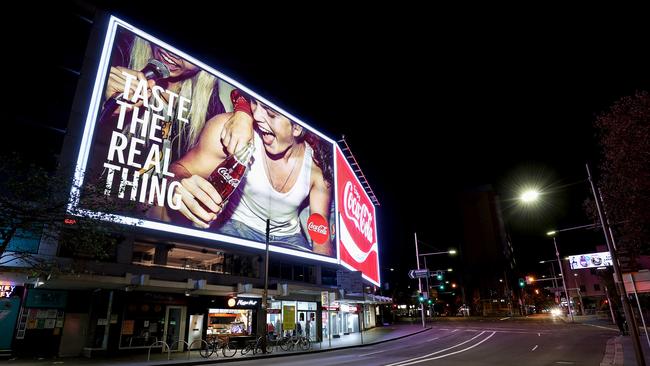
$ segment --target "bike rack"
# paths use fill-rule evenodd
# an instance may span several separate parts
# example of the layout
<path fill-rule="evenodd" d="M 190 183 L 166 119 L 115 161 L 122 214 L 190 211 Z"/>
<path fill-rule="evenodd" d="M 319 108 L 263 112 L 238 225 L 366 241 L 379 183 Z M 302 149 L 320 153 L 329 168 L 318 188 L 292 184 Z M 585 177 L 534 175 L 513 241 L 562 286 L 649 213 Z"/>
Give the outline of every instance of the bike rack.
<path fill-rule="evenodd" d="M 188 360 L 190 359 L 191 353 L 192 348 L 191 347 L 197 342 L 201 342 L 205 344 L 207 350 L 209 347 L 209 345 L 205 340 L 201 339 L 196 339 L 198 340 L 194 340 L 191 344 L 188 345 Z M 200 353 L 200 349 L 199 347 L 199 351 Z"/>
<path fill-rule="evenodd" d="M 174 345 L 182 342 L 183 343 L 187 346 L 188 354 L 188 361 L 190 357 L 189 352 L 189 344 L 185 341 L 181 340 L 178 340 L 174 341 L 171 345 L 173 346 Z M 173 348 L 172 346 L 171 348 Z"/>
<path fill-rule="evenodd" d="M 164 341 L 157 341 L 153 343 L 153 344 L 149 346 L 148 353 L 147 361 L 150 361 L 150 358 L 151 348 L 157 344 L 160 343 L 163 345 L 162 351 L 164 351 L 164 347 L 166 346 L 167 347 L 168 355 L 168 360 L 170 360 L 170 358 L 171 354 L 169 345 Z"/>

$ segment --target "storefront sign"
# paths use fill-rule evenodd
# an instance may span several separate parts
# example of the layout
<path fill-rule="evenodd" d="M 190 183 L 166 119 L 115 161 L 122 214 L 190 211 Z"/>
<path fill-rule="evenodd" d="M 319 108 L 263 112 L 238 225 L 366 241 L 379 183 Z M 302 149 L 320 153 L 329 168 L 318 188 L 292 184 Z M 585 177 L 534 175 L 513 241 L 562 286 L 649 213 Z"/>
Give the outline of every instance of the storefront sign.
<path fill-rule="evenodd" d="M 284 330 L 293 330 L 295 329 L 295 325 L 296 313 L 295 315 L 296 307 L 294 306 L 284 305 L 283 308 L 283 321 L 282 325 Z"/>
<path fill-rule="evenodd" d="M 0 298 L 8 298 L 12 296 L 16 287 L 15 285 L 0 285 Z"/>
<path fill-rule="evenodd" d="M 260 303 L 260 299 L 256 298 L 246 298 L 241 297 L 237 298 L 230 298 L 228 301 L 228 307 L 243 308 L 255 308 L 259 307 Z"/>
<path fill-rule="evenodd" d="M 322 306 L 327 306 L 329 303 L 329 293 L 326 291 L 322 291 L 321 294 L 321 302 Z"/>

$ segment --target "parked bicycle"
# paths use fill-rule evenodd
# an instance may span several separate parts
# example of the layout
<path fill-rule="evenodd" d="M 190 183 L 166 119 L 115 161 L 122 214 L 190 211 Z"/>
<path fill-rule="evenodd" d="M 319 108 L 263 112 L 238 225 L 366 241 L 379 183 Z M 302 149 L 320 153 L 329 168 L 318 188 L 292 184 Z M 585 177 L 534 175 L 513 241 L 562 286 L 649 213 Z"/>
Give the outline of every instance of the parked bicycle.
<path fill-rule="evenodd" d="M 300 336 L 292 336 L 288 337 L 285 337 L 278 341 L 278 344 L 281 349 L 285 351 L 296 349 L 305 351 L 311 349 L 311 342 L 308 337 Z"/>
<path fill-rule="evenodd" d="M 263 353 L 263 336 L 259 336 L 256 340 L 247 342 L 246 346 L 240 351 L 243 356 L 250 352 L 254 355 L 258 353 Z M 275 342 L 271 340 L 270 336 L 267 337 L 266 352 L 267 354 L 273 352 L 273 346 Z"/>
<path fill-rule="evenodd" d="M 221 350 L 222 355 L 225 357 L 232 357 L 236 354 L 237 350 L 236 343 L 231 341 L 229 337 L 214 337 L 211 339 L 206 340 L 207 346 L 204 343 L 199 352 L 200 355 L 205 358 L 209 358 L 213 354 Z"/>

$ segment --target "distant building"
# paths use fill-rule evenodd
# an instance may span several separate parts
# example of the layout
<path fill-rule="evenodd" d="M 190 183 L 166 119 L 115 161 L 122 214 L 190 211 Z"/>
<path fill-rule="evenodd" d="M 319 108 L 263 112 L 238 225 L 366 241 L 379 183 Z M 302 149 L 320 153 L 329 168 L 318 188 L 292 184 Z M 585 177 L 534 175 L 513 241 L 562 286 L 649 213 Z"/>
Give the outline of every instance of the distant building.
<path fill-rule="evenodd" d="M 481 186 L 461 193 L 460 198 L 462 225 L 462 240 L 459 253 L 461 264 L 463 301 L 472 308 L 472 314 L 495 315 L 513 312 L 513 293 L 515 260 L 514 262 L 512 245 L 505 231 L 498 196 L 491 186 Z"/>

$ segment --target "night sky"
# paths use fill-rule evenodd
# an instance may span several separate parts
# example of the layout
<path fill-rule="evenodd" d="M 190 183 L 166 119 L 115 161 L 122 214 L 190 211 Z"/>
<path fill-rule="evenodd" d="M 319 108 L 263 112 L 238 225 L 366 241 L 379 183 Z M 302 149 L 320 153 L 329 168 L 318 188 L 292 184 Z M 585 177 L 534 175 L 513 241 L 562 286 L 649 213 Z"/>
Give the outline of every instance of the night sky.
<path fill-rule="evenodd" d="M 399 266 L 406 270 L 414 266 L 413 232 L 424 242 L 441 249 L 457 246 L 462 237 L 456 215 L 456 195 L 464 189 L 491 183 L 499 194 L 518 262 L 525 267 L 553 256 L 552 243 L 543 235 L 548 229 L 590 223 L 581 206 L 589 194 L 584 163 L 598 164 L 599 150 L 592 124 L 596 115 L 622 96 L 650 88 L 648 42 L 630 20 L 623 26 L 598 18 L 578 24 L 575 17 L 503 18 L 476 17 L 463 12 L 387 7 L 329 9 L 312 4 L 301 8 L 281 9 L 251 5 L 223 5 L 205 10 L 188 1 L 166 5 L 136 5 L 118 2 L 109 6 L 113 13 L 234 78 L 337 141 L 344 134 L 380 202 L 378 224 L 383 268 Z M 24 113 L 43 115 L 40 124 L 65 129 L 74 83 L 60 67 L 78 70 L 90 24 L 71 15 L 70 10 L 87 17 L 89 13 L 78 5 L 46 10 L 25 20 L 33 36 L 14 31 L 9 44 L 26 63 L 5 70 L 25 70 L 21 78 L 11 77 L 18 91 L 35 93 L 45 101 L 16 98 L 11 130 L 22 136 L 35 136 L 44 155 L 56 151 L 58 132 L 25 121 Z M 562 237 L 561 255 L 591 251 L 603 236 L 585 234 Z M 523 210 L 514 200 L 520 187 L 533 184 L 543 189 L 543 203 Z M 24 144 L 25 140 L 17 139 L 9 144 Z"/>

